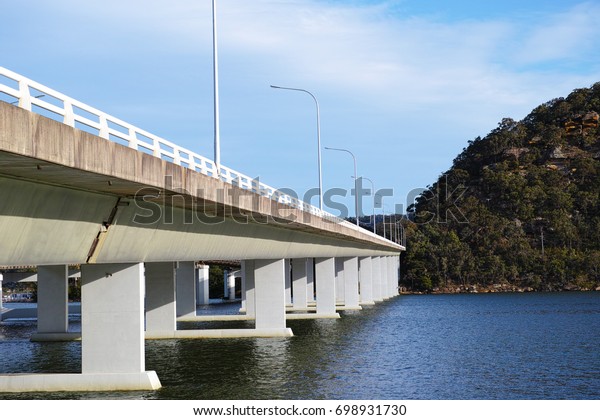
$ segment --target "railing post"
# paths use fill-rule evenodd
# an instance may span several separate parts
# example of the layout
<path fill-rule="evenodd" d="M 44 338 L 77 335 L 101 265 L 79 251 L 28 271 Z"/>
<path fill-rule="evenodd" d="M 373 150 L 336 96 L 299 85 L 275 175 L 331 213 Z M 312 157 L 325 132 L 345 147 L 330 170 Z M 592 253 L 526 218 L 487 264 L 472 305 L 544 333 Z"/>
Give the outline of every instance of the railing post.
<path fill-rule="evenodd" d="M 19 107 L 31 111 L 32 109 L 31 101 L 31 97 L 28 84 L 26 80 L 19 80 L 19 91 L 20 95 L 19 102 Z"/>

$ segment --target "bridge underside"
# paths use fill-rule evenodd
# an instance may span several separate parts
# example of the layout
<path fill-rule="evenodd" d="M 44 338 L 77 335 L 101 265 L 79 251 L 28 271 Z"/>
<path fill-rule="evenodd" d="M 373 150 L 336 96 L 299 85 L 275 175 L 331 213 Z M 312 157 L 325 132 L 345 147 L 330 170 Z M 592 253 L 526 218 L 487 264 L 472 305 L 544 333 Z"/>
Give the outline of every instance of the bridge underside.
<path fill-rule="evenodd" d="M 88 262 L 142 262 L 212 260 L 227 260 L 362 256 L 385 255 L 383 251 L 361 248 L 359 243 L 290 228 L 284 223 L 271 222 L 267 224 L 247 220 L 247 216 L 237 215 L 233 217 L 206 215 L 204 208 L 200 211 L 154 203 L 142 202 L 133 199 L 48 184 L 42 184 L 15 178 L 0 177 L 0 231 L 5 239 L 5 245 L 0 248 L 0 265 L 82 264 Z"/>

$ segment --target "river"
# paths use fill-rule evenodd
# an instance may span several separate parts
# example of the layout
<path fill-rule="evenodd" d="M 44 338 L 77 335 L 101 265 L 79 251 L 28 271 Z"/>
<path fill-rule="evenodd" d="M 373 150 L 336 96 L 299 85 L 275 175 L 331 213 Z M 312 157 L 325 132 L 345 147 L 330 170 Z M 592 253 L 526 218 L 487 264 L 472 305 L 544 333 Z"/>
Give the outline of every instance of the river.
<path fill-rule="evenodd" d="M 102 393 L 0 394 L 0 398 L 17 399 L 179 399 L 244 400 L 248 399 L 329 400 L 484 399 L 600 399 L 600 293 L 596 292 L 556 293 L 437 295 L 401 296 L 362 310 L 343 312 L 340 320 L 287 321 L 296 336 L 286 339 L 223 339 L 146 341 L 146 369 L 156 371 L 164 387 L 160 391 L 150 392 Z M 80 343 L 32 343 L 27 339 L 35 329 L 35 321 L 5 321 L 0 324 L 0 373 L 35 372 L 80 372 Z M 242 321 L 221 324 L 209 323 L 212 328 L 249 326 Z M 179 328 L 206 328 L 207 324 L 186 324 Z M 218 306 L 219 311 L 236 311 L 233 305 Z M 80 322 L 72 319 L 71 330 L 80 328 Z"/>

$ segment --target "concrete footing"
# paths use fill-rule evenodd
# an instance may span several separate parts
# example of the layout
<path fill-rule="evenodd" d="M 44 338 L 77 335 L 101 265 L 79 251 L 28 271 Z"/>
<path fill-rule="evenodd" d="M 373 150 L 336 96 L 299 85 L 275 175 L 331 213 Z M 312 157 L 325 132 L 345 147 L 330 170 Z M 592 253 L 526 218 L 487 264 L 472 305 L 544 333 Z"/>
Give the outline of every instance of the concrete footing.
<path fill-rule="evenodd" d="M 290 328 L 258 328 L 256 329 L 218 329 L 196 330 L 182 330 L 168 331 L 160 332 L 158 331 L 146 332 L 146 340 L 169 339 L 197 339 L 220 338 L 261 338 L 290 337 L 294 336 Z"/>
<path fill-rule="evenodd" d="M 154 371 L 136 373 L 101 373 L 79 374 L 13 374 L 0 376 L 0 391 L 5 392 L 59 392 L 72 391 L 85 392 L 155 390 L 161 387 L 158 377 Z"/>

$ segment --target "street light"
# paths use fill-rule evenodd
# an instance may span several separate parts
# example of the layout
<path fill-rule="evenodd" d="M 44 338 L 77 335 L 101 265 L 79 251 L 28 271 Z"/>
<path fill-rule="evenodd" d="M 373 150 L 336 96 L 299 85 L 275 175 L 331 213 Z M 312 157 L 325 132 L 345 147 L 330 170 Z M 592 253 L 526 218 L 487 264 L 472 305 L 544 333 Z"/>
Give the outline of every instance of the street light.
<path fill-rule="evenodd" d="M 357 168 L 355 155 L 350 151 L 346 149 L 342 149 L 336 148 L 325 147 L 325 149 L 330 150 L 341 151 L 349 153 L 352 156 L 354 164 L 354 168 L 355 190 L 355 205 L 356 221 L 356 225 L 359 226 L 359 218 L 358 199 L 358 195 L 357 174 Z"/>
<path fill-rule="evenodd" d="M 374 182 L 369 178 L 362 176 L 359 178 L 368 180 L 371 184 L 372 185 L 373 203 L 373 232 L 376 233 L 376 226 L 375 207 L 375 193 Z"/>
<path fill-rule="evenodd" d="M 321 158 L 321 151 L 320 128 L 320 116 L 319 105 L 317 100 L 315 96 L 310 92 L 304 89 L 295 88 L 270 85 L 271 88 L 288 90 L 304 92 L 310 95 L 313 99 L 315 103 L 316 107 L 316 120 L 317 134 L 318 156 L 318 161 L 319 195 L 319 207 L 322 212 L 323 209 L 323 202 L 322 181 Z"/>
<path fill-rule="evenodd" d="M 218 67 L 217 44 L 217 33 L 216 10 L 216 0 L 212 0 L 212 12 L 213 34 L 213 76 L 214 98 L 214 162 L 216 167 L 217 177 L 220 176 L 220 141 L 219 118 L 219 103 L 218 80 Z"/>

